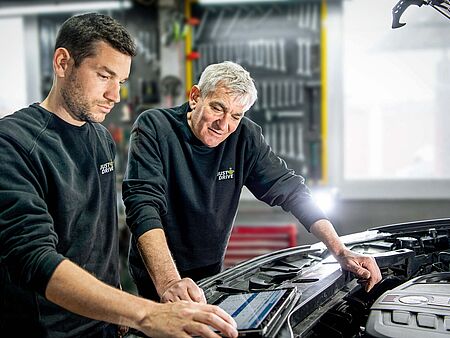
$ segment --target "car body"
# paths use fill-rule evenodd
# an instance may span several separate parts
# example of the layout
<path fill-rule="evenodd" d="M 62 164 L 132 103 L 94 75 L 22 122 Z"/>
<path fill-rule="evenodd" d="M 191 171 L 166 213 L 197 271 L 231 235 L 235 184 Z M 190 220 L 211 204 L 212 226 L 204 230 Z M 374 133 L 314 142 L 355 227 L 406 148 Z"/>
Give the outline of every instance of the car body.
<path fill-rule="evenodd" d="M 444 274 L 450 271 L 450 219 L 434 219 L 375 227 L 365 231 L 341 237 L 344 243 L 354 251 L 375 256 L 384 278 L 370 293 L 365 292 L 353 274 L 342 270 L 340 266 L 322 243 L 285 249 L 260 256 L 241 263 L 214 276 L 200 281 L 199 285 L 204 289 L 208 302 L 213 303 L 224 295 L 295 287 L 298 294 L 294 304 L 277 315 L 281 318 L 273 324 L 270 332 L 263 335 L 267 337 L 386 337 L 416 333 L 420 335 L 435 336 L 450 335 L 450 312 L 448 318 L 445 311 L 450 310 L 450 289 L 449 274 Z M 449 296 L 447 304 L 436 318 L 439 328 L 421 327 L 417 321 L 413 327 L 400 323 L 393 323 L 394 327 L 382 327 L 387 334 L 366 327 L 382 320 L 374 318 L 374 313 L 390 316 L 405 314 L 405 308 L 398 310 L 394 306 L 403 306 L 399 298 L 382 309 L 373 307 L 380 306 L 380 298 L 386 293 L 406 285 L 416 278 L 429 275 L 438 277 L 426 278 L 432 284 L 437 280 L 440 286 Z M 422 282 L 421 292 L 434 288 Z M 428 314 L 433 315 L 433 309 L 424 309 Z"/>

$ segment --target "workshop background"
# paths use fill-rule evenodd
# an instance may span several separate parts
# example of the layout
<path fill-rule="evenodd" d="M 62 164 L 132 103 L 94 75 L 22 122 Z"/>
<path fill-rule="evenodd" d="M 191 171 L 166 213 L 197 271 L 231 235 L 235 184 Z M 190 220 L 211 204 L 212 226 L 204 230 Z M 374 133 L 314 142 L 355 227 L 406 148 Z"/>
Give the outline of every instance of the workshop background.
<path fill-rule="evenodd" d="M 305 177 L 316 199 L 326 212 L 340 235 L 361 231 L 373 226 L 423 219 L 450 217 L 450 25 L 446 18 L 429 6 L 411 6 L 401 17 L 406 26 L 392 30 L 392 13 L 396 0 L 222 1 L 207 0 L 189 1 L 171 0 L 73 1 L 0 1 L 0 118 L 45 97 L 52 83 L 52 55 L 56 32 L 63 21 L 73 14 L 96 11 L 111 15 L 125 25 L 136 39 L 139 54 L 133 61 L 129 82 L 121 89 L 121 101 L 104 122 L 116 141 L 118 149 L 116 161 L 118 204 L 122 231 L 121 252 L 125 265 L 129 234 L 124 222 L 124 208 L 119 194 L 125 167 L 130 130 L 137 116 L 147 108 L 172 106 L 184 102 L 188 90 L 208 64 L 228 60 L 238 62 L 250 71 L 256 83 L 259 99 L 246 115 L 261 125 L 266 139 L 276 153 L 294 170 Z M 314 243 L 315 239 L 291 215 L 256 200 L 249 191 L 244 191 L 226 261 L 227 266 L 256 255 L 290 246 Z M 124 267 L 125 288 L 132 288 Z"/>

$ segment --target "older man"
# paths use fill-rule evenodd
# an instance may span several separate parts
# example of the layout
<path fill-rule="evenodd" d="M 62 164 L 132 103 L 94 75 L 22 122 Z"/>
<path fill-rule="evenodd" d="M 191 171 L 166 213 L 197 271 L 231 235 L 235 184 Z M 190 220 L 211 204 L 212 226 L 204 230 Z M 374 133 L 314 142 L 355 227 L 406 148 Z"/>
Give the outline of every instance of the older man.
<path fill-rule="evenodd" d="M 239 65 L 229 61 L 208 66 L 202 74 L 198 84 L 190 90 L 189 101 L 179 107 L 146 111 L 139 116 L 132 131 L 128 165 L 123 187 L 123 197 L 127 214 L 127 222 L 133 234 L 129 260 L 132 274 L 141 296 L 164 301 L 174 301 L 180 299 L 205 302 L 203 294 L 194 281 L 217 273 L 221 270 L 224 254 L 238 207 L 241 191 L 244 185 L 259 199 L 272 206 L 277 205 L 295 215 L 302 224 L 326 245 L 344 269 L 349 270 L 366 281 L 366 289 L 370 290 L 382 277 L 374 259 L 351 252 L 341 242 L 332 225 L 314 202 L 303 178 L 287 168 L 285 162 L 275 155 L 262 136 L 260 127 L 243 115 L 254 104 L 257 94 L 251 75 Z"/>

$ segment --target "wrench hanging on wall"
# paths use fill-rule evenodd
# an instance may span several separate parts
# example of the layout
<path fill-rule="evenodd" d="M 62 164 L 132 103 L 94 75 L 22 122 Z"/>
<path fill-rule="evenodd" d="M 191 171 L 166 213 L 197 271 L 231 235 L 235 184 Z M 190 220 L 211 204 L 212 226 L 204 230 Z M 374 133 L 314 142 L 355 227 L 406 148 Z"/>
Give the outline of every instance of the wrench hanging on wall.
<path fill-rule="evenodd" d="M 271 133 L 271 124 L 268 123 L 264 125 L 263 129 L 263 133 L 266 143 L 270 145 L 271 143 L 271 137 L 270 139 Z"/>
<path fill-rule="evenodd" d="M 293 107 L 295 107 L 297 103 L 297 90 L 296 85 L 298 84 L 294 81 L 291 81 L 290 84 L 291 95 L 290 93 L 291 100 L 290 105 Z"/>
<path fill-rule="evenodd" d="M 287 156 L 292 159 L 295 159 L 297 154 L 296 155 L 295 144 L 295 124 L 293 123 L 289 123 L 288 127 L 289 133 L 288 131 L 289 139 L 289 150 Z"/>
<path fill-rule="evenodd" d="M 304 161 L 305 159 L 304 151 L 303 136 L 303 124 L 301 123 L 297 123 L 297 129 L 296 127 L 297 133 L 297 158 L 295 158 L 299 161 Z"/>
<path fill-rule="evenodd" d="M 281 156 L 285 156 L 287 155 L 286 140 L 286 125 L 285 123 L 281 123 L 279 124 L 280 132 L 280 146 L 279 153 Z"/>
<path fill-rule="evenodd" d="M 311 41 L 309 40 L 304 40 L 304 74 L 307 76 L 311 76 L 312 73 L 311 68 Z"/>
<path fill-rule="evenodd" d="M 222 9 L 220 9 L 218 17 L 215 21 L 215 23 L 213 28 L 211 32 L 211 38 L 216 38 L 218 32 L 223 19 L 223 18 L 225 11 Z"/>
<path fill-rule="evenodd" d="M 297 62 L 298 60 L 297 69 L 297 75 L 304 75 L 304 43 L 303 39 L 299 38 L 296 39 L 297 47 L 297 56 L 298 54 Z"/>
<path fill-rule="evenodd" d="M 262 108 L 265 109 L 269 108 L 268 103 L 268 84 L 266 81 L 262 81 L 261 83 L 262 89 Z"/>
<path fill-rule="evenodd" d="M 277 129 L 278 125 L 277 124 L 273 124 L 272 127 L 270 139 L 272 144 L 272 148 L 274 153 L 278 153 L 278 136 Z"/>
<path fill-rule="evenodd" d="M 284 80 L 283 83 L 283 96 L 284 100 L 283 105 L 284 107 L 288 107 L 290 102 L 289 99 L 290 90 L 289 89 L 290 82 L 288 80 Z"/>
<path fill-rule="evenodd" d="M 198 41 L 202 34 L 210 13 L 208 9 L 206 9 L 202 16 L 202 17 L 198 26 L 196 30 L 195 29 L 195 33 L 194 37 L 195 41 Z"/>
<path fill-rule="evenodd" d="M 233 17 L 230 21 L 230 23 L 225 31 L 224 35 L 227 36 L 229 36 L 231 32 L 232 29 L 236 27 L 236 24 L 239 18 L 241 10 L 239 9 L 237 9 Z"/>
<path fill-rule="evenodd" d="M 279 43 L 280 53 L 280 69 L 282 72 L 286 72 L 286 61 L 285 44 L 285 40 L 283 39 L 281 39 L 277 42 Z"/>
<path fill-rule="evenodd" d="M 273 61 L 272 65 L 274 70 L 279 70 L 279 67 L 280 63 L 278 59 L 278 49 L 277 47 L 278 45 L 276 40 L 272 40 L 267 42 L 270 44 L 270 49 L 272 56 L 272 61 Z"/>
<path fill-rule="evenodd" d="M 313 4 L 312 10 L 311 25 L 311 29 L 314 31 L 318 31 L 320 27 L 320 5 L 318 4 Z"/>
<path fill-rule="evenodd" d="M 276 107 L 278 108 L 283 107 L 284 102 L 283 101 L 283 95 L 284 93 L 282 83 L 278 81 L 279 82 L 275 82 L 275 86 L 277 87 L 277 100 Z"/>
<path fill-rule="evenodd" d="M 298 97 L 297 103 L 299 104 L 303 104 L 304 102 L 304 90 L 305 90 L 303 81 L 298 81 L 298 94 L 297 99 Z"/>

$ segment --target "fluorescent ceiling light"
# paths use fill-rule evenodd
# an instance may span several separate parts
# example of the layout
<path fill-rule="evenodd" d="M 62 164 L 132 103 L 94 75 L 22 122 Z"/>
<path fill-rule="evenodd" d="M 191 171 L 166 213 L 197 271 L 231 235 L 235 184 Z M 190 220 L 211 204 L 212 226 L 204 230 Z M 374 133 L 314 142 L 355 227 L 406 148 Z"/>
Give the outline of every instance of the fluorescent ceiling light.
<path fill-rule="evenodd" d="M 89 2 L 45 4 L 37 5 L 11 6 L 12 7 L 0 7 L 0 17 L 8 17 L 32 15 L 43 14 L 66 13 L 80 12 L 81 11 L 85 12 L 101 10 L 118 10 L 131 8 L 132 4 L 130 0 L 125 0 L 123 1 L 105 1 Z"/>
<path fill-rule="evenodd" d="M 285 2 L 290 0 L 199 0 L 198 2 L 203 5 L 221 5 L 236 4 L 255 3 L 270 3 Z"/>

